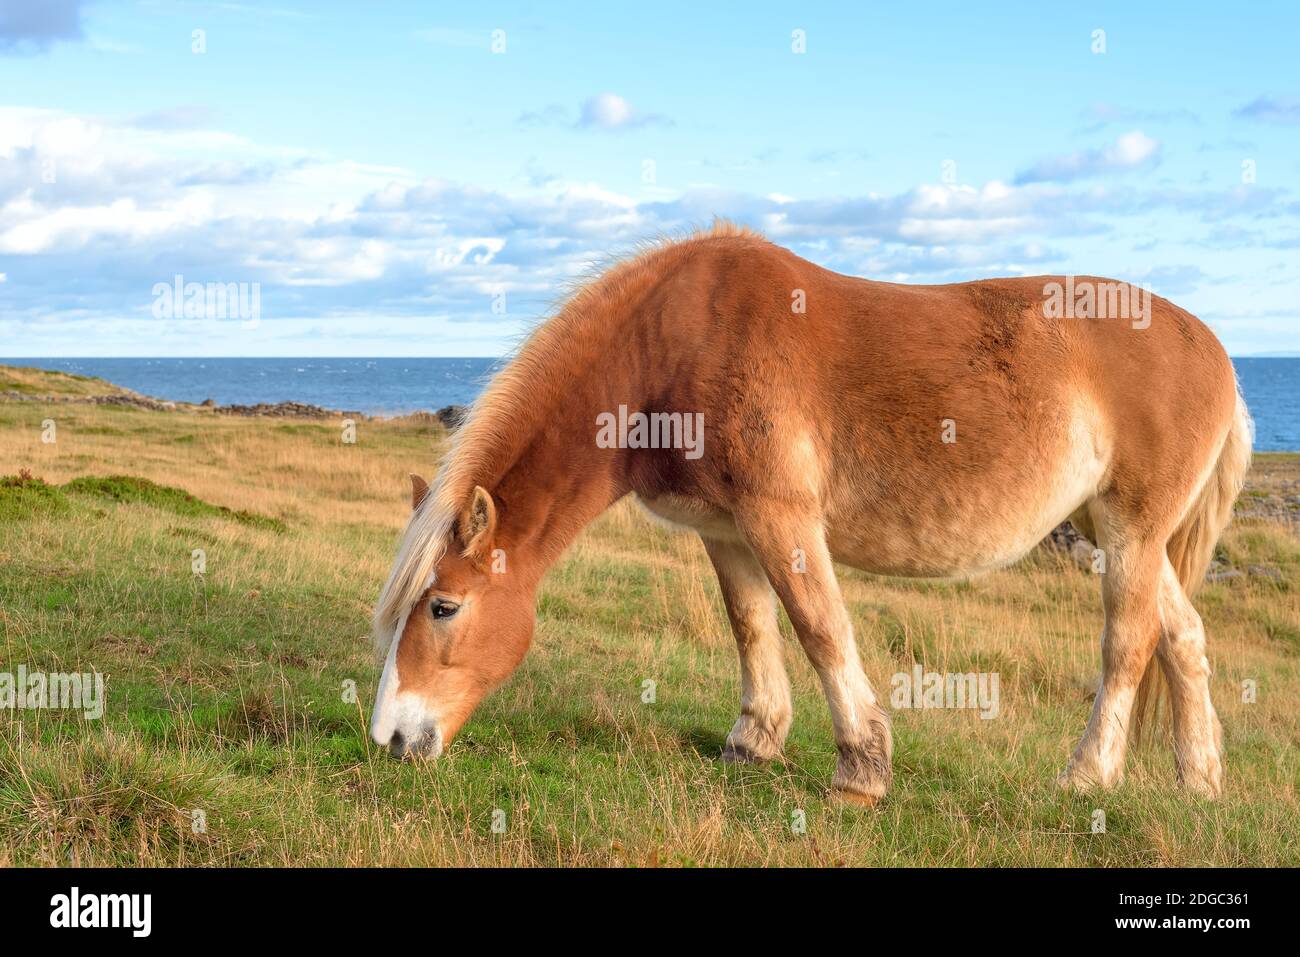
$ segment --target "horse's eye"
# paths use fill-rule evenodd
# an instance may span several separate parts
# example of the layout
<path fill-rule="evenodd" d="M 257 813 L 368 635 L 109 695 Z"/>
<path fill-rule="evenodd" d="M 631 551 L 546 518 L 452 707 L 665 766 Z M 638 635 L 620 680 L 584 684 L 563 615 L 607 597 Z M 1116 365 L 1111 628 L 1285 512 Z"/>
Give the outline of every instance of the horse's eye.
<path fill-rule="evenodd" d="M 459 609 L 459 605 L 445 600 L 435 600 L 431 605 L 431 614 L 436 619 L 446 619 L 452 617 Z"/>

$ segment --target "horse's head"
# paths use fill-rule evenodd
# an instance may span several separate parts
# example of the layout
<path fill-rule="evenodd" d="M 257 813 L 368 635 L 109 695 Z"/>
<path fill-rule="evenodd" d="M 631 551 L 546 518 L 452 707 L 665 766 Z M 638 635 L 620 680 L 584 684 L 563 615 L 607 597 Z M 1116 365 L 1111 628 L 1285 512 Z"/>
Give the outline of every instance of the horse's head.
<path fill-rule="evenodd" d="M 458 516 L 441 524 L 440 559 L 413 589 L 411 577 L 420 549 L 432 543 L 421 541 L 414 521 L 382 600 L 377 629 L 392 635 L 372 716 L 371 734 L 377 744 L 388 747 L 394 755 L 439 756 L 484 696 L 514 670 L 528 649 L 534 626 L 534 592 L 506 569 L 506 555 L 496 546 L 497 511 L 490 493 L 476 486 Z M 429 487 L 414 475 L 413 508 L 418 512 Z"/>

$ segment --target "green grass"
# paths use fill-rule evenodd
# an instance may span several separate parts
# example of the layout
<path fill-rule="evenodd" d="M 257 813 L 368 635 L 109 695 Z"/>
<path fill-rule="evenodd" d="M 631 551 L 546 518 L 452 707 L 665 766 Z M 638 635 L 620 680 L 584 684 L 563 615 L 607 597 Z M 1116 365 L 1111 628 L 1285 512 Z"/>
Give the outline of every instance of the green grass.
<path fill-rule="evenodd" d="M 63 491 L 72 494 L 82 494 L 99 497 L 117 503 L 138 503 L 183 516 L 229 518 L 243 524 L 283 531 L 286 525 L 280 520 L 259 515 L 246 510 L 236 510 L 209 504 L 181 489 L 156 484 L 146 479 L 130 476 L 115 475 L 103 477 L 87 476 L 72 480 L 63 486 Z"/>
<path fill-rule="evenodd" d="M 0 521 L 10 522 L 44 513 L 58 513 L 67 511 L 70 506 L 66 496 L 58 487 L 49 485 L 40 480 L 28 480 L 13 476 L 0 477 Z"/>
<path fill-rule="evenodd" d="M 1060 793 L 1052 782 L 1085 725 L 1097 670 L 1100 605 L 1095 579 L 1045 552 L 976 582 L 901 582 L 841 572 L 868 673 L 881 692 L 915 661 L 934 671 L 995 670 L 1001 675 L 1002 715 L 988 722 L 966 712 L 900 711 L 895 714 L 895 788 L 877 810 L 842 806 L 826 795 L 835 760 L 829 717 L 816 679 L 785 626 L 797 717 L 782 762 L 738 769 L 716 760 L 738 709 L 739 683 L 732 641 L 707 562 L 696 540 L 662 531 L 622 504 L 589 529 L 544 583 L 534 648 L 516 675 L 477 711 L 444 759 L 428 765 L 395 762 L 370 744 L 364 729 L 378 674 L 367 637 L 368 615 L 405 516 L 405 472 L 430 468 L 443 435 L 420 422 L 360 423 L 357 446 L 340 443 L 337 422 L 293 424 L 180 412 L 24 403 L 0 406 L 0 546 L 0 670 L 99 671 L 107 676 L 107 712 L 99 722 L 61 711 L 0 711 L 0 864 L 323 865 L 391 864 L 800 865 L 1296 865 L 1300 666 L 1297 540 L 1289 527 L 1246 521 L 1230 530 L 1223 551 L 1235 564 L 1279 567 L 1283 583 L 1248 577 L 1206 587 L 1197 600 L 1209 628 L 1214 697 L 1225 725 L 1228 791 L 1220 802 L 1203 802 L 1176 789 L 1167 738 L 1133 749 L 1124 785 L 1104 796 Z M 40 443 L 41 421 L 58 419 L 58 444 Z M 1258 682 L 1258 701 L 1242 702 L 1243 680 Z M 641 702 L 644 680 L 656 681 L 656 703 Z M 1095 809 L 1106 812 L 1106 833 L 1090 831 Z M 205 551 L 206 573 L 193 573 L 193 550 Z M 791 831 L 794 812 L 806 815 L 806 834 Z M 505 833 L 492 832 L 495 811 L 504 812 Z"/>

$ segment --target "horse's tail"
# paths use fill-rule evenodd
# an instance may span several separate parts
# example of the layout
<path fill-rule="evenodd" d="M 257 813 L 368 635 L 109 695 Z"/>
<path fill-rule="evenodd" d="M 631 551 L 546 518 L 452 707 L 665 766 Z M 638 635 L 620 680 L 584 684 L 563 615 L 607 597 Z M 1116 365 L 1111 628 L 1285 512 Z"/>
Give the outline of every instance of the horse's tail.
<path fill-rule="evenodd" d="M 1185 594 L 1190 598 L 1204 580 L 1218 538 L 1230 520 L 1234 503 L 1242 488 L 1251 457 L 1253 427 L 1247 408 L 1238 389 L 1232 424 L 1220 452 L 1216 465 L 1181 522 L 1167 543 L 1167 553 Z M 1157 655 L 1153 655 L 1147 665 L 1137 690 L 1132 729 L 1139 740 L 1152 712 L 1157 711 L 1163 684 Z"/>

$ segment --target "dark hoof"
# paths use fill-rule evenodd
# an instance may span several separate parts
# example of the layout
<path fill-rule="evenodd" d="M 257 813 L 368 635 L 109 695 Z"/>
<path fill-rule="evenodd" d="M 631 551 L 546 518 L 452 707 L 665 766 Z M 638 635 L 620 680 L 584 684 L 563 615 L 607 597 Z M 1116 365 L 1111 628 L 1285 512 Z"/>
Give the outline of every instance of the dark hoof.
<path fill-rule="evenodd" d="M 726 763 L 737 764 L 761 764 L 768 760 L 741 746 L 728 744 L 722 753 L 721 760 Z"/>

